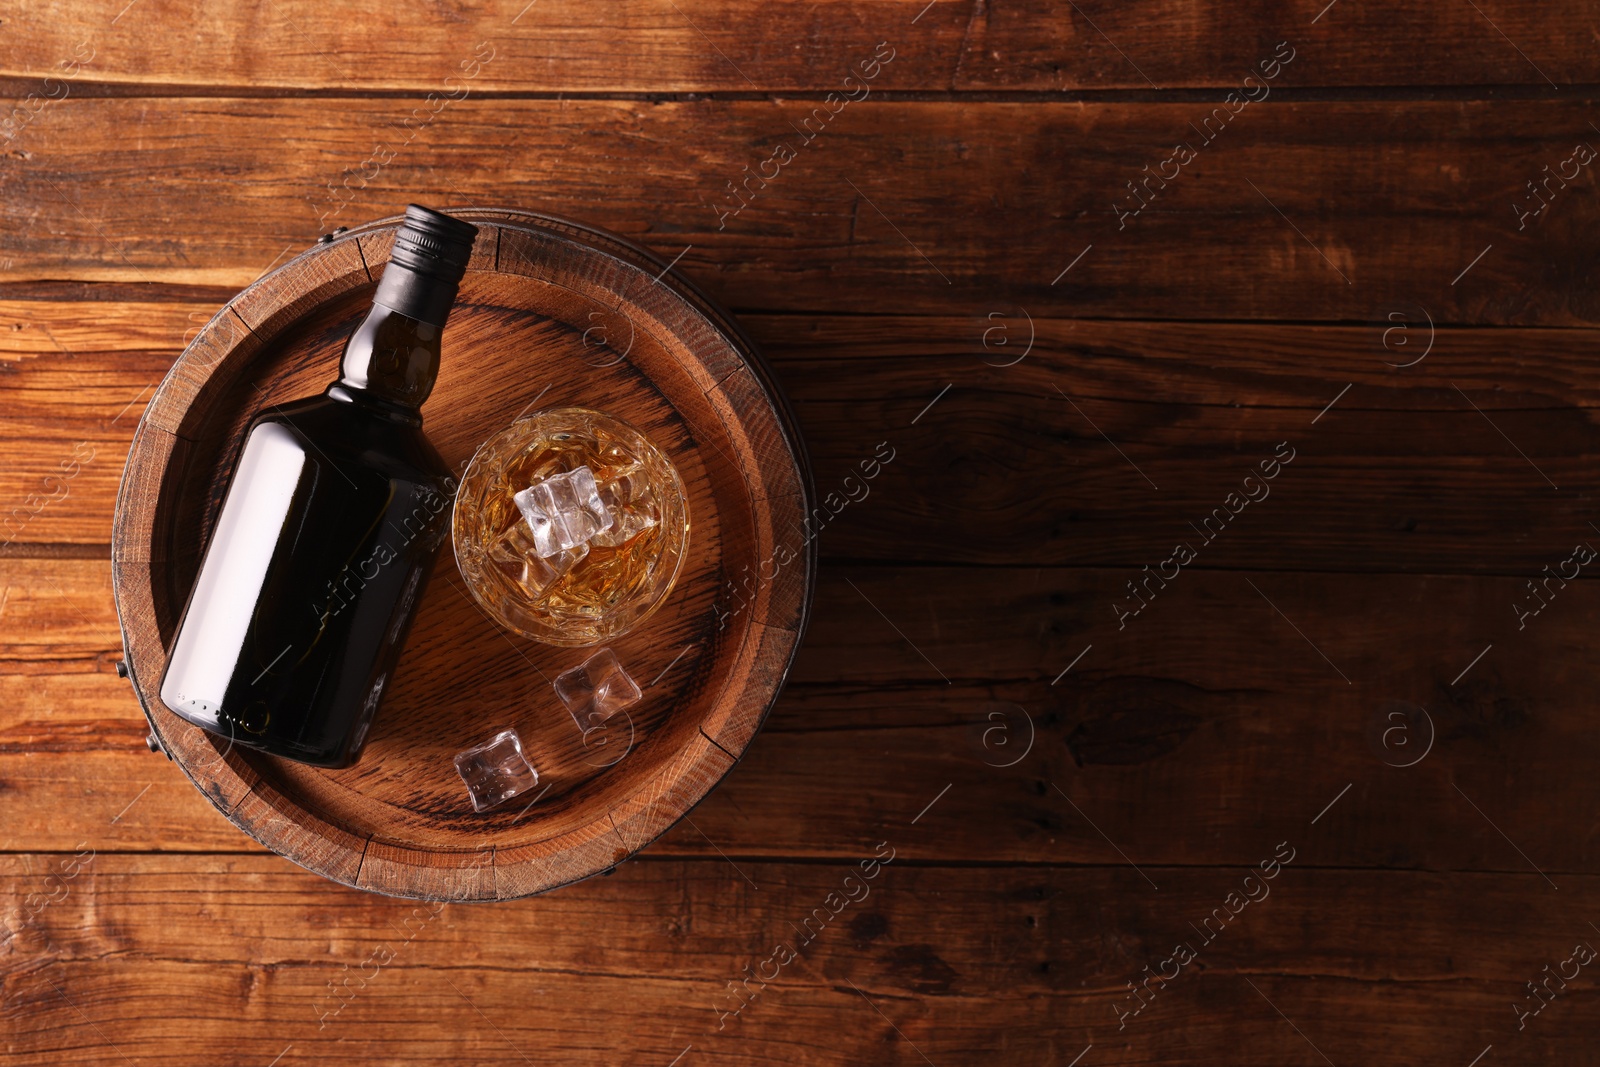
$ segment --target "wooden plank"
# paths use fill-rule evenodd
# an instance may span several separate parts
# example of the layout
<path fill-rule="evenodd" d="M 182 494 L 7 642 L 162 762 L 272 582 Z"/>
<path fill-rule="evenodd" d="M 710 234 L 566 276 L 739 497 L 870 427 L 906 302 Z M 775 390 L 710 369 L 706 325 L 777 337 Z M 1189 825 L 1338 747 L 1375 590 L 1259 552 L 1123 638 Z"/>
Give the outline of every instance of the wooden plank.
<path fill-rule="evenodd" d="M 1017 303 L 1036 316 L 1371 321 L 1402 301 L 1421 305 L 1439 323 L 1554 325 L 1593 323 L 1598 308 L 1583 265 L 1600 206 L 1574 145 L 1595 143 L 1590 98 L 1553 101 L 1281 102 L 1239 111 L 1204 102 L 1019 104 L 867 99 L 797 133 L 819 105 L 811 101 L 463 100 L 403 148 L 387 131 L 407 102 L 359 98 L 328 109 L 319 99 L 61 100 L 34 122 L 0 197 L 0 211 L 31 222 L 0 233 L 0 279 L 109 279 L 241 286 L 324 230 L 398 212 L 407 200 L 530 206 L 597 223 L 649 246 L 735 309 L 945 313 L 955 300 L 976 316 Z M 781 141 L 794 158 L 758 174 Z M 1181 138 L 1196 158 L 1162 167 Z M 1137 199 L 1130 182 L 1153 182 Z M 1542 200 L 1527 185 L 1550 182 Z"/>
<path fill-rule="evenodd" d="M 669 1063 L 675 1055 L 739 1062 L 945 1064 L 1068 1062 L 1092 1043 L 1103 1062 L 1150 1064 L 1210 1060 L 1254 1065 L 1317 1062 L 1307 1040 L 1335 1061 L 1468 1062 L 1489 1043 L 1539 1062 L 1582 1062 L 1600 1006 L 1591 984 L 1573 980 L 1519 1031 L 1513 1005 L 1593 933 L 1572 911 L 1600 893 L 1595 877 L 1573 878 L 1559 895 L 1515 875 L 1419 875 L 1315 870 L 1323 836 L 1312 830 L 1284 845 L 1252 832 L 1250 871 L 1154 868 L 1160 893 L 1125 869 L 957 869 L 908 866 L 892 840 L 843 865 L 747 864 L 748 884 L 723 861 L 641 862 L 548 897 L 495 906 L 417 905 L 344 890 L 270 857 L 23 855 L 0 858 L 0 904 L 14 932 L 6 940 L 7 1051 L 35 1064 L 268 1062 L 288 1049 L 305 1060 L 349 1055 L 374 1063 L 403 1049 L 406 1063 L 485 1062 L 525 1049 L 533 1061 Z M 1165 984 L 1152 979 L 1146 1008 L 1117 1025 L 1132 983 L 1159 969 L 1179 942 L 1199 946 L 1199 958 Z M 1259 898 L 1205 927 L 1210 943 L 1195 928 L 1243 887 Z M 780 967 L 770 962 L 779 943 L 797 953 Z M 1257 862 L 1293 857 L 1262 879 Z M 1461 930 L 1473 930 L 1472 951 L 1462 951 Z"/>
<path fill-rule="evenodd" d="M 1425 321 L 1341 327 L 1102 322 L 1028 317 L 1015 308 L 963 317 L 748 316 L 745 321 L 794 400 L 814 462 L 820 515 L 799 531 L 782 530 L 791 552 L 813 531 L 822 550 L 835 559 L 1140 567 L 1161 560 L 1287 439 L 1298 453 L 1261 502 L 1205 550 L 1197 567 L 1534 574 L 1550 562 L 1551 544 L 1526 532 L 1588 530 L 1587 498 L 1600 490 L 1600 444 L 1590 412 L 1599 406 L 1600 336 L 1590 331 L 1429 329 Z M 92 321 L 71 301 L 17 300 L 0 303 L 0 337 L 0 381 L 0 538 L 19 544 L 105 544 L 132 429 L 189 323 L 210 317 L 203 302 L 96 302 Z"/>
<path fill-rule="evenodd" d="M 104 305 L 67 299 L 0 301 L 0 435 L 9 455 L 0 479 L 0 544 L 51 541 L 108 543 L 115 489 L 139 419 L 190 329 L 197 332 L 207 315 L 196 305 L 141 301 L 138 305 Z"/>
<path fill-rule="evenodd" d="M 74 94 L 112 88 L 172 91 L 224 86 L 242 89 L 400 91 L 440 95 L 543 91 L 695 92 L 842 89 L 843 78 L 883 40 L 897 53 L 874 86 L 910 90 L 981 89 L 1055 90 L 1213 86 L 1234 88 L 1287 38 L 1306 54 L 1294 84 L 1367 86 L 1550 85 L 1600 81 L 1600 61 L 1584 46 L 1593 12 L 1574 0 L 1539 5 L 1430 5 L 1396 12 L 1347 4 L 1330 12 L 1317 0 L 1263 8 L 1209 3 L 1173 18 L 1170 5 L 1156 0 L 1119 4 L 1093 0 L 1065 10 L 1039 0 L 990 7 L 963 3 L 752 5 L 723 0 L 608 11 L 602 20 L 577 0 L 468 2 L 448 12 L 360 3 L 334 9 L 299 0 L 259 9 L 235 0 L 196 11 L 166 0 L 145 0 L 122 16 L 119 4 L 91 5 L 61 13 L 19 9 L 7 22 L 9 48 L 0 76 L 64 78 Z M 151 33 L 161 25 L 183 25 L 182 34 Z M 38 85 L 43 100 L 56 86 Z"/>
<path fill-rule="evenodd" d="M 1532 601 L 1522 579 L 1480 577 L 1184 572 L 1121 631 L 1112 608 L 1135 573 L 1102 569 L 833 567 L 824 571 L 811 628 L 784 695 L 741 763 L 683 824 L 650 847 L 649 854 L 833 857 L 858 853 L 895 825 L 907 857 L 932 861 L 1114 863 L 1122 851 L 1138 864 L 1248 864 L 1235 835 L 1242 825 L 1282 838 L 1337 799 L 1320 824 L 1332 835 L 1321 862 L 1344 866 L 1544 871 L 1559 885 L 1564 873 L 1595 869 L 1597 840 L 1547 816 L 1552 805 L 1600 805 L 1600 782 L 1591 775 L 1588 649 L 1600 620 L 1600 584 L 1550 585 L 1551 603 L 1519 631 L 1513 605 Z M 83 840 L 108 849 L 251 849 L 162 758 L 143 751 L 139 710 L 106 661 L 117 640 L 101 561 L 0 560 L 0 581 L 11 597 L 0 619 L 0 780 L 6 783 L 9 849 L 59 849 Z M 1434 740 L 1429 747 L 1421 721 L 1388 717 L 1411 704 L 1426 709 Z M 149 783 L 156 784 L 116 826 L 109 820 Z M 991 718 L 994 702 L 1022 707 Z"/>

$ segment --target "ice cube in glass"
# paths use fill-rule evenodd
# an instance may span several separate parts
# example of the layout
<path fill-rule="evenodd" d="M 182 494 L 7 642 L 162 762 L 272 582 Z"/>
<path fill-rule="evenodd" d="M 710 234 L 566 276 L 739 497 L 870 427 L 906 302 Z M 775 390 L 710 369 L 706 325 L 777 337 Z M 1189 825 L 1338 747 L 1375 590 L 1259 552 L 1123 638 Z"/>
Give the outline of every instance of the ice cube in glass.
<path fill-rule="evenodd" d="M 600 498 L 593 472 L 585 465 L 572 470 L 546 477 L 516 494 L 514 500 L 532 533 L 536 554 L 542 558 L 549 558 L 587 544 L 592 538 L 611 529 L 614 519 Z"/>

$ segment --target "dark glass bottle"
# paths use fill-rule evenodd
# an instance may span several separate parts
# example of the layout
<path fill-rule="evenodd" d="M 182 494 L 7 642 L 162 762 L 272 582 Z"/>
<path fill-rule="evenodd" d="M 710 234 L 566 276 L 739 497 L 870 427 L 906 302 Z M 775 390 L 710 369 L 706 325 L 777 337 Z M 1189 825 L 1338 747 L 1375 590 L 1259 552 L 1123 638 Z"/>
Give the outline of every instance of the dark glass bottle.
<path fill-rule="evenodd" d="M 446 531 L 454 485 L 444 464 L 421 430 L 420 407 L 433 388 L 439 365 L 440 338 L 477 231 L 466 223 L 412 204 L 368 314 L 345 345 L 341 376 L 321 395 L 270 409 L 252 423 L 176 637 L 160 690 L 163 703 L 182 718 L 240 744 L 306 763 L 335 767 L 355 762 L 394 669 L 426 577 Z"/>

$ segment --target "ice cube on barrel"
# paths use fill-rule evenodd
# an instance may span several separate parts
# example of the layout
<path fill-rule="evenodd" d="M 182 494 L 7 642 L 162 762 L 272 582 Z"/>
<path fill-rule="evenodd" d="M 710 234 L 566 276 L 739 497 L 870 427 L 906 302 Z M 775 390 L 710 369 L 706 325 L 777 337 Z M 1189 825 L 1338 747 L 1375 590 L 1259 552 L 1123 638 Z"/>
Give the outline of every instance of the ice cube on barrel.
<path fill-rule="evenodd" d="M 517 732 L 506 728 L 483 744 L 458 752 L 454 760 L 458 773 L 466 785 L 475 810 L 482 813 L 536 787 L 540 776 L 524 756 Z"/>
<path fill-rule="evenodd" d="M 638 702 L 642 695 L 639 687 L 622 666 L 611 649 L 607 647 L 598 650 L 581 664 L 558 675 L 553 684 L 558 697 L 572 715 L 580 730 L 586 732 L 598 726 L 616 712 Z"/>

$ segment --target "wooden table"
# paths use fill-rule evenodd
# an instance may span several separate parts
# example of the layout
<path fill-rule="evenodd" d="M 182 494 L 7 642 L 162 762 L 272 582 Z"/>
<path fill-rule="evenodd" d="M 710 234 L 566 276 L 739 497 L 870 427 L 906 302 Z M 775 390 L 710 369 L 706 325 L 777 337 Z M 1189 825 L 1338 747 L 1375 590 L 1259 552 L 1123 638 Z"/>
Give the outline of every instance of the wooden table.
<path fill-rule="evenodd" d="M 1600 1008 L 1589 945 L 1600 945 L 1592 650 L 1600 625 L 1594 561 L 1600 303 L 1596 11 L 1574 0 L 1424 4 L 926 3 L 461 3 L 445 6 L 114 2 L 6 11 L 0 72 L 19 107 L 0 128 L 0 784 L 0 1046 L 12 1064 L 576 1063 L 1069 1064 L 1589 1063 Z M 134 424 L 185 340 L 237 289 L 333 228 L 396 212 L 409 200 L 543 209 L 595 222 L 650 246 L 736 311 L 774 361 L 809 438 L 827 514 L 815 619 L 783 699 L 742 764 L 687 820 L 615 875 L 513 904 L 417 906 L 334 886 L 254 847 L 143 741 L 146 727 L 125 681 L 108 579 L 110 511 Z"/>

